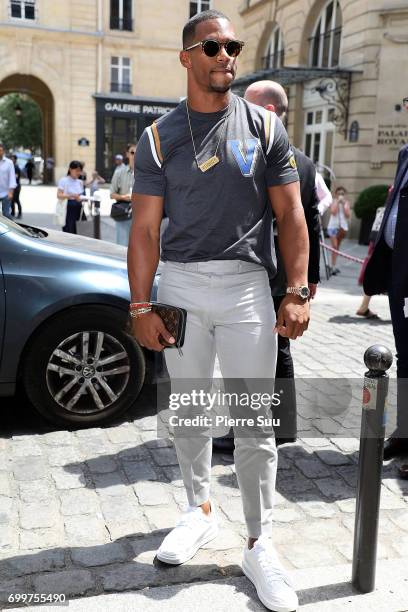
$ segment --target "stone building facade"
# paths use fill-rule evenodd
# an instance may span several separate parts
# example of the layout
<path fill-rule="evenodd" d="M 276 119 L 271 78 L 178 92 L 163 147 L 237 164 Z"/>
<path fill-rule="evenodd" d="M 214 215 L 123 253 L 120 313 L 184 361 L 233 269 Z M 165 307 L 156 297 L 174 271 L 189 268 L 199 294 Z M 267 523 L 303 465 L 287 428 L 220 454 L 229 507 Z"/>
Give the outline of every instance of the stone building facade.
<path fill-rule="evenodd" d="M 30 95 L 41 107 L 43 118 L 44 140 L 43 158 L 52 157 L 55 161 L 55 179 L 65 174 L 70 159 L 84 160 L 88 174 L 96 167 L 106 178 L 110 178 L 114 154 L 123 152 L 126 144 L 138 138 L 147 124 L 176 105 L 185 93 L 185 72 L 179 63 L 178 54 L 181 47 L 181 30 L 191 15 L 210 6 L 235 17 L 234 21 L 239 22 L 238 3 L 234 0 L 163 0 L 159 2 L 148 0 L 72 0 L 68 2 L 51 0 L 4 0 L 0 5 L 0 96 L 14 91 Z"/>
<path fill-rule="evenodd" d="M 239 60 L 239 71 L 235 89 L 240 94 L 250 82 L 262 78 L 276 79 L 286 86 L 289 96 L 288 130 L 292 141 L 312 158 L 328 179 L 347 188 L 353 199 L 365 186 L 392 182 L 398 149 L 408 141 L 408 115 L 401 107 L 403 97 L 408 96 L 406 60 L 408 56 L 408 0 L 173 0 L 72 0 L 65 2 L 50 0 L 6 0 L 0 4 L 0 95 L 16 91 L 30 95 L 42 108 L 44 133 L 44 157 L 55 158 L 55 179 L 65 173 L 68 162 L 76 158 L 85 161 L 88 172 L 96 167 L 107 179 L 111 176 L 113 154 L 123 151 L 126 143 L 137 139 L 146 125 L 175 106 L 185 93 L 185 73 L 178 60 L 182 27 L 191 14 L 212 7 L 224 12 L 232 19 L 238 36 L 247 43 Z"/>
<path fill-rule="evenodd" d="M 408 115 L 401 102 L 408 94 L 408 2 L 403 0 L 248 0 L 241 4 L 240 12 L 246 45 L 241 61 L 240 77 L 234 88 L 241 93 L 249 83 L 264 78 L 280 81 L 287 89 L 289 96 L 288 130 L 293 143 L 304 150 L 320 167 L 323 173 L 337 185 L 342 184 L 349 190 L 352 201 L 360 191 L 367 186 L 392 182 L 399 147 L 408 142 Z"/>

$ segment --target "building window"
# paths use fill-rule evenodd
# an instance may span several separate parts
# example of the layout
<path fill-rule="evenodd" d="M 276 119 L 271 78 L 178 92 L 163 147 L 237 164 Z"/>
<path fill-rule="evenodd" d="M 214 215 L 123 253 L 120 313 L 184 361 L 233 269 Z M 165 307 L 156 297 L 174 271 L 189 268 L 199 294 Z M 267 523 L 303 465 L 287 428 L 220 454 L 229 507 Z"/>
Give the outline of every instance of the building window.
<path fill-rule="evenodd" d="M 113 56 L 111 59 L 111 92 L 131 93 L 131 63 L 130 58 L 124 57 Z"/>
<path fill-rule="evenodd" d="M 190 4 L 190 18 L 199 13 L 203 11 L 210 10 L 211 8 L 211 0 L 197 0 L 195 1 L 191 1 Z"/>
<path fill-rule="evenodd" d="M 277 69 L 282 67 L 284 62 L 284 51 L 283 38 L 281 29 L 278 26 L 274 28 L 268 41 L 265 54 L 262 58 L 262 68 L 266 70 L 269 69 Z"/>
<path fill-rule="evenodd" d="M 11 17 L 16 19 L 35 20 L 35 0 L 12 0 L 10 3 L 10 13 Z"/>
<path fill-rule="evenodd" d="M 333 156 L 334 134 L 335 127 L 332 121 L 333 117 L 334 109 L 330 107 L 326 106 L 321 108 L 307 109 L 305 113 L 304 142 L 304 153 L 313 161 L 317 168 L 325 178 L 329 179 L 331 174 L 331 170 L 333 163 Z"/>
<path fill-rule="evenodd" d="M 110 0 L 110 29 L 114 30 L 129 31 L 133 31 L 132 8 L 132 0 Z"/>
<path fill-rule="evenodd" d="M 342 29 L 342 18 L 340 6 L 338 0 L 332 0 L 326 4 L 317 21 L 313 36 L 309 39 L 310 43 L 310 65 L 313 67 L 335 67 L 339 65 L 341 35 Z"/>

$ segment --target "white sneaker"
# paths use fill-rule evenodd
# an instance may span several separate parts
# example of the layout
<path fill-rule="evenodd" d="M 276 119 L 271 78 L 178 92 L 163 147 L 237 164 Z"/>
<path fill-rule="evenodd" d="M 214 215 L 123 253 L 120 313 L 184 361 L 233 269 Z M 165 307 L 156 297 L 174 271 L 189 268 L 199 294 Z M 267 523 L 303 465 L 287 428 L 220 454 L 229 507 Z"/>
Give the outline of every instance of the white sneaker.
<path fill-rule="evenodd" d="M 186 512 L 184 512 L 174 528 L 164 539 L 157 552 L 157 558 L 161 561 L 171 564 L 181 564 L 193 557 L 199 548 L 216 537 L 218 533 L 218 523 L 213 504 L 211 504 L 211 511 L 208 517 L 200 507 L 193 507 L 189 506 Z"/>
<path fill-rule="evenodd" d="M 297 610 L 298 606 L 298 599 L 286 571 L 281 563 L 270 539 L 265 536 L 260 536 L 251 550 L 245 544 L 242 569 L 245 574 L 255 586 L 259 598 L 266 607 L 274 612 L 291 612 Z"/>

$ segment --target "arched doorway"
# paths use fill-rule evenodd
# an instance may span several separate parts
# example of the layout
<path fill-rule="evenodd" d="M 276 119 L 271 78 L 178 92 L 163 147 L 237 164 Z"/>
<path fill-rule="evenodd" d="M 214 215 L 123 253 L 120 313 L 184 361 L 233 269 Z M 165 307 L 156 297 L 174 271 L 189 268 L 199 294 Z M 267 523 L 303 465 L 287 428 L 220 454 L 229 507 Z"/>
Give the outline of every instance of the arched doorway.
<path fill-rule="evenodd" d="M 14 74 L 3 79 L 0 83 L 0 97 L 12 93 L 25 94 L 29 96 L 37 103 L 41 110 L 43 136 L 42 140 L 44 164 L 44 183 L 54 183 L 53 170 L 47 167 L 46 160 L 55 160 L 54 121 L 54 101 L 52 93 L 46 84 L 35 76 L 20 74 Z"/>

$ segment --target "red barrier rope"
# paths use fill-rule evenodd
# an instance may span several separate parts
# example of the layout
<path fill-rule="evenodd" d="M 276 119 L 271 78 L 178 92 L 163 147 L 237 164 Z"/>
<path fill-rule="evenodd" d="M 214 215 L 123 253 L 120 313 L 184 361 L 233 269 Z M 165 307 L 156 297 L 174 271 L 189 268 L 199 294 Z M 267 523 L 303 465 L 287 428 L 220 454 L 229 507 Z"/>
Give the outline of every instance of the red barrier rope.
<path fill-rule="evenodd" d="M 336 253 L 340 256 L 344 258 L 360 264 L 363 264 L 364 260 L 360 258 L 355 257 L 342 252 L 328 245 L 321 241 L 320 240 L 320 245 L 324 248 L 332 252 Z"/>

